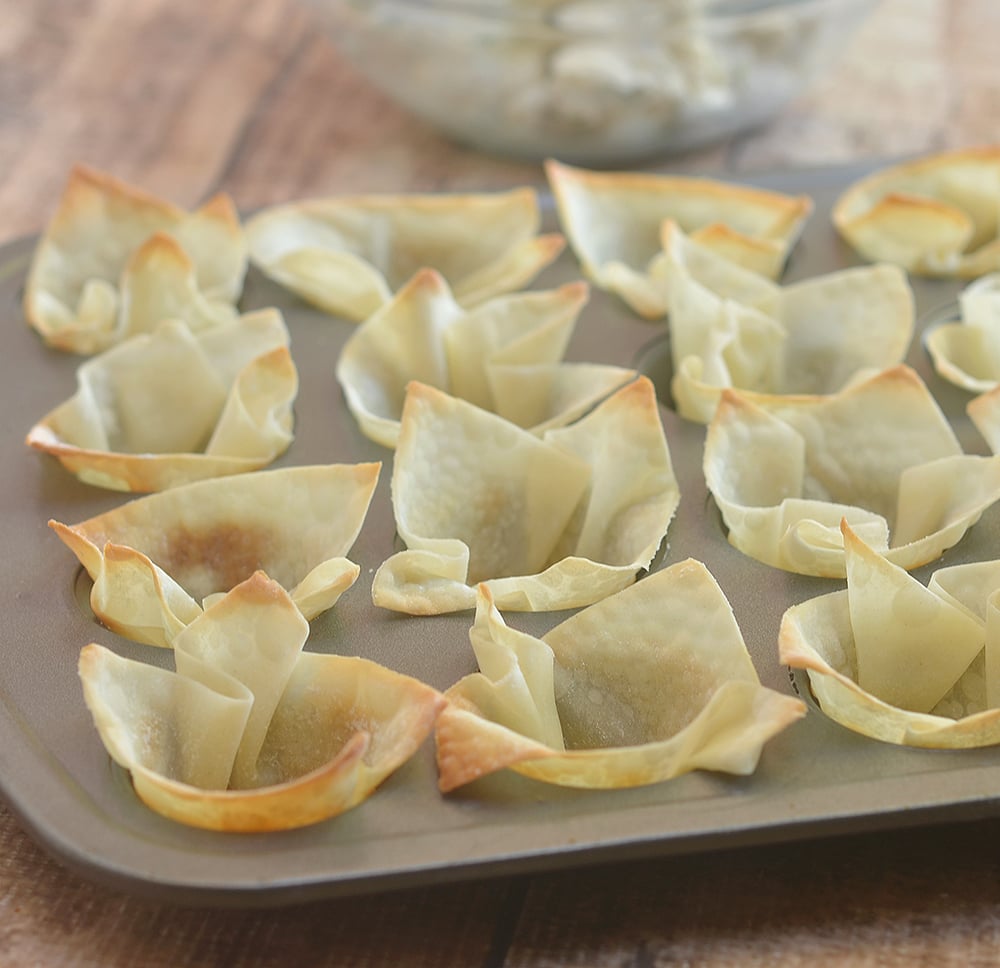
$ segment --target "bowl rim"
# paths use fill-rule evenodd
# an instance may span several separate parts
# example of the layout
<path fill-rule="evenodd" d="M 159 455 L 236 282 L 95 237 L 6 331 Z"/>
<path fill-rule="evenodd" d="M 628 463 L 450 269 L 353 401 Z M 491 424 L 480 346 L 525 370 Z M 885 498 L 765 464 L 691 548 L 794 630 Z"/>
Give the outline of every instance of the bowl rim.
<path fill-rule="evenodd" d="M 661 0 L 551 0 L 542 4 L 536 0 L 385 0 L 302 0 L 318 13 L 338 5 L 359 10 L 382 11 L 406 17 L 429 17 L 457 16 L 472 22 L 513 25 L 530 29 L 539 29 L 570 37 L 606 37 L 609 31 L 615 34 L 643 33 L 653 26 L 669 29 L 697 24 L 725 30 L 756 26 L 765 21 L 780 17 L 798 18 L 859 12 L 876 6 L 878 0 L 676 0 L 672 3 Z M 589 20 L 585 16 L 574 20 L 558 15 L 576 11 L 582 13 L 588 10 L 614 13 Z"/>

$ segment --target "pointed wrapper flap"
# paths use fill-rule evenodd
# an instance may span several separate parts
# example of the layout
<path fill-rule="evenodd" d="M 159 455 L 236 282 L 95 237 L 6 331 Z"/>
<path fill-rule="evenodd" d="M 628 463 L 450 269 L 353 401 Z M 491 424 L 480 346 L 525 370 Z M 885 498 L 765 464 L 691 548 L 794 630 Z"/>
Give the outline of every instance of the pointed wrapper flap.
<path fill-rule="evenodd" d="M 228 785 L 237 789 L 256 786 L 257 760 L 275 710 L 309 633 L 308 623 L 279 584 L 267 578 L 263 572 L 256 572 L 245 581 L 237 585 L 178 634 L 173 642 L 176 670 L 180 676 L 202 682 L 211 688 L 217 688 L 221 678 L 229 678 L 242 684 L 253 695 L 253 704 L 244 727 Z"/>
<path fill-rule="evenodd" d="M 138 796 L 152 809 L 179 822 L 215 830 L 257 832 L 292 828 L 325 820 L 363 802 L 386 777 L 411 757 L 430 732 L 444 698 L 432 688 L 366 660 L 300 652 L 309 630 L 304 618 L 281 587 L 259 572 L 219 600 L 178 636 L 176 673 L 118 658 L 99 646 L 90 645 L 81 654 L 80 671 L 89 708 L 110 755 L 130 773 Z M 205 762 L 214 765 L 213 779 L 224 773 L 222 782 L 203 787 Z"/>
<path fill-rule="evenodd" d="M 665 284 L 656 267 L 661 257 L 660 235 L 662 222 L 670 218 L 712 250 L 766 277 L 776 279 L 813 206 L 811 200 L 707 179 L 643 173 L 587 171 L 550 160 L 545 170 L 557 204 L 563 230 L 587 277 L 596 285 L 620 296 L 636 313 L 648 318 L 660 318 L 667 312 Z"/>
<path fill-rule="evenodd" d="M 230 302 L 208 299 L 198 287 L 196 267 L 190 257 L 173 236 L 162 232 L 150 236 L 131 256 L 121 276 L 118 330 L 116 343 L 139 333 L 152 331 L 162 320 L 171 319 L 183 321 L 192 332 L 231 322 L 238 315 L 235 306 Z"/>
<path fill-rule="evenodd" d="M 863 256 L 873 261 L 893 262 L 916 274 L 971 278 L 1000 269 L 1000 146 L 983 146 L 931 154 L 883 168 L 855 182 L 844 191 L 834 206 L 832 218 L 840 234 Z"/>
<path fill-rule="evenodd" d="M 486 587 L 481 585 L 476 621 L 470 636 L 481 669 L 445 692 L 449 703 L 438 719 L 436 735 L 440 787 L 446 792 L 505 766 L 544 782 L 577 787 L 620 788 L 659 782 L 698 768 L 746 774 L 755 770 L 764 742 L 805 713 L 801 701 L 761 687 L 730 606 L 703 564 L 688 560 L 649 575 L 632 586 L 581 611 L 538 640 L 506 626 Z"/>
<path fill-rule="evenodd" d="M 167 320 L 150 333 L 137 335 L 83 364 L 77 372 L 78 392 L 39 421 L 27 434 L 26 444 L 56 457 L 67 469 L 89 484 L 123 491 L 155 491 L 196 480 L 253 470 L 268 465 L 292 443 L 293 405 L 298 389 L 298 376 L 288 348 L 288 332 L 280 312 L 272 309 L 246 314 L 229 323 L 193 334 L 183 323 Z"/>
<path fill-rule="evenodd" d="M 157 292 L 151 306 L 158 314 L 165 303 L 185 304 L 185 315 L 225 316 L 222 304 L 234 304 L 242 290 L 247 261 L 243 231 L 231 201 L 225 196 L 217 196 L 192 214 L 105 174 L 79 165 L 72 170 L 58 207 L 36 248 L 25 289 L 24 308 L 29 324 L 53 347 L 79 353 L 94 353 L 105 349 L 137 330 L 146 331 L 162 318 L 139 317 L 135 287 Z M 181 271 L 174 266 L 163 279 L 135 278 L 144 268 L 133 261 L 138 250 L 155 236 L 168 236 L 185 257 Z"/>
<path fill-rule="evenodd" d="M 907 573 L 867 546 L 844 525 L 849 610 L 854 638 L 859 686 L 891 704 L 918 712 L 930 712 L 947 693 L 981 650 L 984 638 L 982 624 L 962 614 Z"/>
<path fill-rule="evenodd" d="M 207 789 L 226 789 L 253 699 L 251 694 L 234 682 L 226 692 L 211 688 L 198 681 L 178 676 L 174 672 L 120 657 L 108 649 L 93 642 L 82 650 L 79 660 L 79 672 L 86 702 L 105 747 L 113 759 L 128 770 L 134 764 L 144 764 L 150 771 L 165 774 L 175 770 L 193 785 Z"/>
<path fill-rule="evenodd" d="M 538 235 L 540 217 L 536 192 L 524 188 L 495 194 L 412 195 L 374 195 L 319 199 L 266 209 L 248 221 L 246 228 L 252 262 L 267 275 L 309 302 L 334 315 L 360 322 L 386 303 L 421 268 L 432 268 L 444 276 L 461 306 L 473 306 L 498 295 L 524 287 L 563 250 L 564 241 L 560 235 Z"/>
<path fill-rule="evenodd" d="M 169 646 L 177 632 L 199 614 L 204 600 L 233 588 L 259 570 L 265 571 L 288 591 L 308 620 L 332 606 L 357 577 L 359 567 L 346 558 L 363 525 L 380 472 L 380 464 L 332 465 L 284 468 L 195 483 L 134 500 L 74 526 L 53 521 L 49 524 L 77 557 L 94 582 L 90 601 L 96 616 L 122 635 L 154 645 Z"/>

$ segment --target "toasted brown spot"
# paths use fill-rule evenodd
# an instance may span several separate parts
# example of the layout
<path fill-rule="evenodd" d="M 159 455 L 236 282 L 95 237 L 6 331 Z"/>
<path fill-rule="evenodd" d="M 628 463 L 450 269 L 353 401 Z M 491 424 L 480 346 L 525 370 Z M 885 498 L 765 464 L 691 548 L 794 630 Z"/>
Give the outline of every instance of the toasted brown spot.
<path fill-rule="evenodd" d="M 249 528 L 240 523 L 219 523 L 204 531 L 193 531 L 183 528 L 175 528 L 165 536 L 165 549 L 160 566 L 195 597 L 203 597 L 214 592 L 229 590 L 249 578 L 258 570 L 267 571 L 268 558 L 272 547 L 272 534 L 267 531 Z"/>

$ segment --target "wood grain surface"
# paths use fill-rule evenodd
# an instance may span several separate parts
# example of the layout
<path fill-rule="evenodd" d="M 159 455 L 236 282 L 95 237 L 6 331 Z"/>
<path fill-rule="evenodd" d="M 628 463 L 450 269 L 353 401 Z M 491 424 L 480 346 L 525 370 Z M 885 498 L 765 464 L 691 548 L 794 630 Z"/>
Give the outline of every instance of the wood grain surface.
<path fill-rule="evenodd" d="M 131 898 L 66 871 L 30 841 L 14 818 L 0 807 L 0 966 L 27 966 L 485 966 L 820 966 L 986 966 L 1000 963 L 1000 819 L 473 882 L 260 911 L 188 909 Z M 82 160 L 187 206 L 225 188 L 242 208 L 325 193 L 483 188 L 543 183 L 539 166 L 488 157 L 451 143 L 392 105 L 345 62 L 305 10 L 291 0 L 0 0 L 0 240 L 38 231 L 49 216 L 71 163 Z M 881 0 L 830 75 L 767 127 L 694 155 L 661 161 L 661 166 L 725 177 L 775 168 L 884 158 L 964 145 L 1000 142 L 1000 5 L 994 0 Z"/>

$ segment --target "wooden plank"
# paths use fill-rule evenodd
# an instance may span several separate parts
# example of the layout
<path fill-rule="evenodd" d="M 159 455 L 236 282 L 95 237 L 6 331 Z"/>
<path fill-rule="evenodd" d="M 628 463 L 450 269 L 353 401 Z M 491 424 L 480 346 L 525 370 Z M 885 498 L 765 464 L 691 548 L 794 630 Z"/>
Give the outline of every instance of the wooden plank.
<path fill-rule="evenodd" d="M 179 968 L 183 966 L 275 966 L 382 968 L 386 966 L 419 966 L 429 968 L 466 968 L 489 963 L 498 916 L 524 892 L 518 881 L 496 880 L 294 905 L 270 910 L 211 909 L 166 905 L 128 896 L 93 884 L 60 867 L 23 835 L 8 811 L 0 806 L 0 963 L 6 968 L 73 965 L 100 968 Z"/>
<path fill-rule="evenodd" d="M 1000 835 L 1000 821 L 990 820 L 959 826 L 933 827 L 665 859 L 534 878 L 505 963 L 507 968 L 529 965 L 704 966 L 751 968 L 842 966 L 849 968 L 919 965 L 953 968 L 995 964 L 1000 944 L 1000 889 L 992 853 Z"/>

